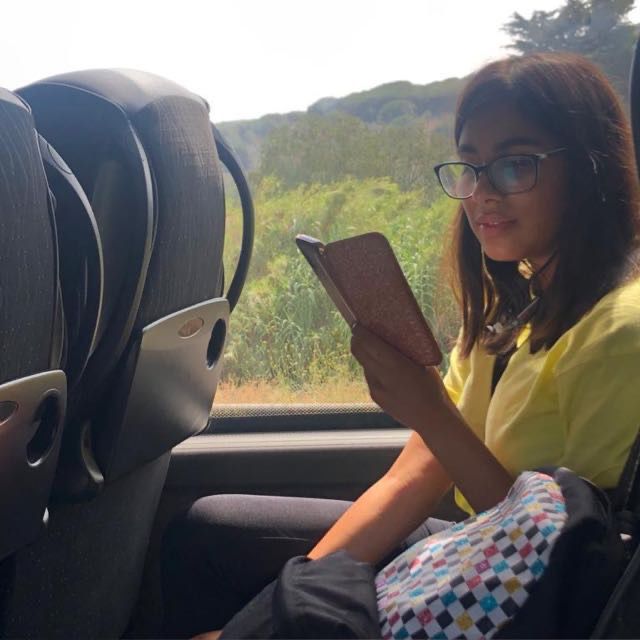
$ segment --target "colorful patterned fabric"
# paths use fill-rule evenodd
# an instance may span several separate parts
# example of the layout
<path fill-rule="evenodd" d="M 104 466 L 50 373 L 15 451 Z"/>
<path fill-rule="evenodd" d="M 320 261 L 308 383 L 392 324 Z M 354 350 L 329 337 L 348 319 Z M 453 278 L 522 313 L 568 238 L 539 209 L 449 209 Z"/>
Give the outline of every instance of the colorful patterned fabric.
<path fill-rule="evenodd" d="M 394 559 L 375 577 L 382 638 L 489 638 L 522 607 L 531 589 L 548 565 L 550 552 L 567 519 L 564 499 L 558 485 L 547 475 L 535 472 L 524 472 L 519 476 L 505 499 L 494 508 L 468 519 L 417 543 Z"/>

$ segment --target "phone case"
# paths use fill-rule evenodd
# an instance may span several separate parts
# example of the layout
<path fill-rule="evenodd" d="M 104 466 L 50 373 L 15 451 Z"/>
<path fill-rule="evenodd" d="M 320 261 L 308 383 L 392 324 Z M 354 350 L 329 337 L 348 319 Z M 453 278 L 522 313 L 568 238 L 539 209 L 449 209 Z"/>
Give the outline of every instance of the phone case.
<path fill-rule="evenodd" d="M 420 365 L 431 366 L 441 364 L 442 354 L 388 241 L 381 233 L 373 232 L 321 245 L 319 251 L 321 261 L 343 300 L 357 321 Z"/>

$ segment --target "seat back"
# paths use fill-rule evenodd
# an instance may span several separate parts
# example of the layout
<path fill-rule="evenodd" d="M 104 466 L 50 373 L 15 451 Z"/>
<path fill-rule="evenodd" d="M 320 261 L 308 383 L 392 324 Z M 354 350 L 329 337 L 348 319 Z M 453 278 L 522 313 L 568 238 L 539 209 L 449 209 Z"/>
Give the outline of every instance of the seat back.
<path fill-rule="evenodd" d="M 57 458 L 66 399 L 65 376 L 59 369 L 63 340 L 61 303 L 58 286 L 57 250 L 53 209 L 31 114 L 19 98 L 5 90 L 0 90 L 0 272 L 0 435 L 0 521 L 12 524 L 0 527 L 0 560 L 33 540 L 39 533 L 45 513 Z"/>
<path fill-rule="evenodd" d="M 53 363 L 57 368 L 59 355 L 54 353 L 54 341 L 61 340 L 52 329 L 54 325 L 57 293 L 57 252 L 54 221 L 43 165 L 35 135 L 35 128 L 32 116 L 25 104 L 9 91 L 0 88 L 0 255 L 3 267 L 0 271 L 0 290 L 2 294 L 0 336 L 2 355 L 0 362 L 0 385 L 5 382 L 50 369 Z"/>
<path fill-rule="evenodd" d="M 53 210 L 32 117 L 26 105 L 11 92 L 0 88 L 0 354 L 0 513 L 0 631 L 2 626 L 4 607 L 11 589 L 13 553 L 34 541 L 41 532 L 48 515 L 47 506 L 59 450 L 66 398 L 65 374 L 59 369 L 64 340 L 62 308 L 58 285 L 57 250 Z"/>
<path fill-rule="evenodd" d="M 47 535 L 16 556 L 16 587 L 9 602 L 7 634 L 21 637 L 121 637 L 137 597 L 148 540 L 173 445 L 205 427 L 219 375 L 229 310 L 223 291 L 224 195 L 222 177 L 206 102 L 165 79 L 139 72 L 103 70 L 68 74 L 36 83 L 18 91 L 33 111 L 39 132 L 56 150 L 77 179 L 95 219 L 102 246 L 104 293 L 89 356 L 73 392 Z M 245 236 L 241 274 L 246 272 L 251 241 Z M 235 276 L 235 296 L 239 295 L 243 278 Z M 245 188 L 242 201 L 251 201 Z"/>
<path fill-rule="evenodd" d="M 63 446 L 64 463 L 58 477 L 58 494 L 76 498 L 95 494 L 101 486 L 162 455 L 180 441 L 204 428 L 220 372 L 219 363 L 225 340 L 228 305 L 222 298 L 222 255 L 225 223 L 223 183 L 206 102 L 182 88 L 158 76 L 134 71 L 102 70 L 65 74 L 30 85 L 19 91 L 32 108 L 39 132 L 55 147 L 78 179 L 94 211 L 102 243 L 104 266 L 104 293 L 102 314 L 94 351 L 83 374 L 80 406 L 73 406 Z"/>

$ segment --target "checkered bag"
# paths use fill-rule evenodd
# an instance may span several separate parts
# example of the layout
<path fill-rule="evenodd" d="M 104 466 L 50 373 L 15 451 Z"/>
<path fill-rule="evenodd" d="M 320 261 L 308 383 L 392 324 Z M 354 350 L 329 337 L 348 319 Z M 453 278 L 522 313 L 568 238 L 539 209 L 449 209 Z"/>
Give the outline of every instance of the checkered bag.
<path fill-rule="evenodd" d="M 494 508 L 468 519 L 417 543 L 394 559 L 375 578 L 382 638 L 488 638 L 494 635 L 523 605 L 535 583 L 539 580 L 548 564 L 551 549 L 567 520 L 566 504 L 560 488 L 550 476 L 536 472 L 524 472 L 517 479 L 505 499 Z"/>

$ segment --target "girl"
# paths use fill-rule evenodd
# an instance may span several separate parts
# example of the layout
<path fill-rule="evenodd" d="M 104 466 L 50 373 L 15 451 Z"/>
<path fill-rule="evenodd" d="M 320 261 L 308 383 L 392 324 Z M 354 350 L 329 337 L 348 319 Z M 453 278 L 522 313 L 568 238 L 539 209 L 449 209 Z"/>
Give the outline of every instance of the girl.
<path fill-rule="evenodd" d="M 572 55 L 537 54 L 500 60 L 481 69 L 471 79 L 459 99 L 454 130 L 459 160 L 438 165 L 435 170 L 446 194 L 460 201 L 452 246 L 455 281 L 462 312 L 462 328 L 443 381 L 435 370 L 419 367 L 361 326 L 353 330 L 352 352 L 362 366 L 374 402 L 414 432 L 391 469 L 353 504 L 326 500 L 248 496 L 214 496 L 197 501 L 186 516 L 175 523 L 166 536 L 164 574 L 168 634 L 178 637 L 219 628 L 271 579 L 289 556 L 305 554 L 315 559 L 344 548 L 354 558 L 374 564 L 444 526 L 428 517 L 453 483 L 458 504 L 469 512 L 485 510 L 503 499 L 518 472 L 546 465 L 564 465 L 606 489 L 615 486 L 640 423 L 640 396 L 636 390 L 640 360 L 640 283 L 635 255 L 640 235 L 639 196 L 630 130 L 619 101 L 604 76 L 588 61 Z"/>

